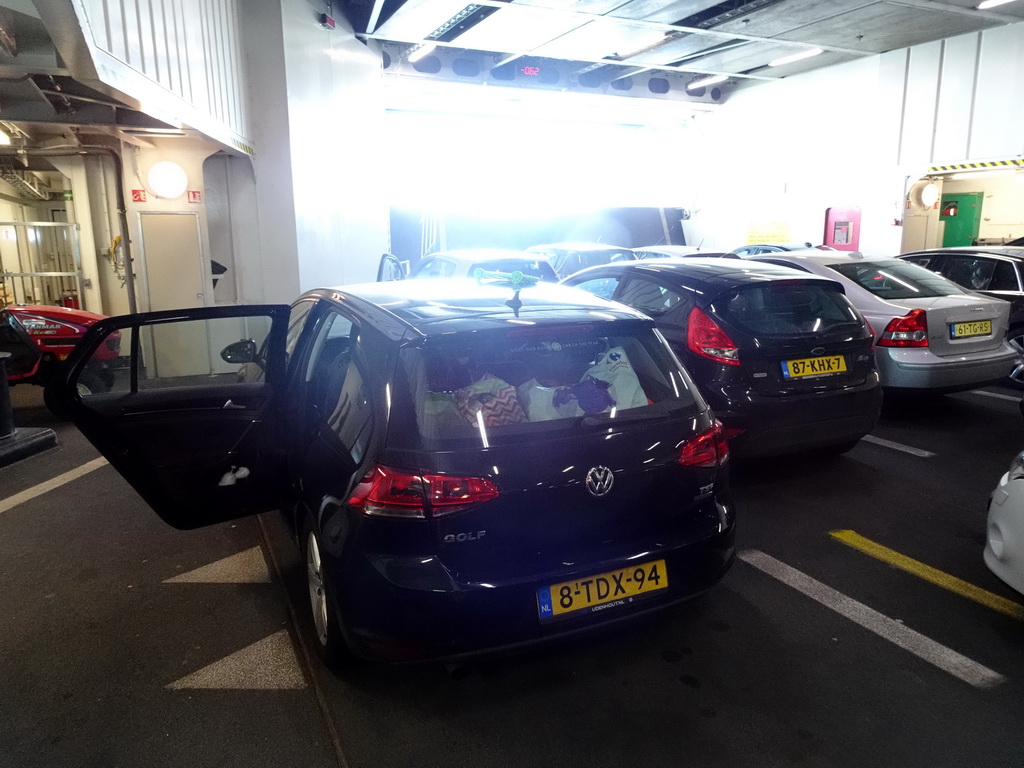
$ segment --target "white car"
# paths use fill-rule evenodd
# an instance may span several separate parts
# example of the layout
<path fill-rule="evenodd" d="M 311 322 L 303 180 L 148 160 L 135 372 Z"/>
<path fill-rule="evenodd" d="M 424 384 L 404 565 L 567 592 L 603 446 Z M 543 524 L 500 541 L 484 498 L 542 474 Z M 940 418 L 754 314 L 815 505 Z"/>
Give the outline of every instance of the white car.
<path fill-rule="evenodd" d="M 512 273 L 518 271 L 529 277 L 552 283 L 557 282 L 558 278 L 549 260 L 539 254 L 513 250 L 489 248 L 456 249 L 431 253 L 410 267 L 391 254 L 383 254 L 378 271 L 378 282 L 406 279 L 447 278 L 474 277 L 479 269 L 485 272 Z"/>
<path fill-rule="evenodd" d="M 993 492 L 989 506 L 984 561 L 991 571 L 1015 590 L 1024 593 L 1024 452 L 1014 458 L 1008 471 L 1000 478 L 998 486 Z"/>
<path fill-rule="evenodd" d="M 840 281 L 853 305 L 864 315 L 874 331 L 876 362 L 883 387 L 890 391 L 943 393 L 961 391 L 1000 382 L 1019 360 L 1019 354 L 1006 340 L 1010 303 L 978 294 L 924 268 L 895 258 L 852 252 L 816 249 L 765 254 L 744 258 L 788 266 Z"/>
<path fill-rule="evenodd" d="M 733 254 L 714 251 L 704 251 L 698 246 L 672 245 L 655 245 L 651 246 L 639 247 L 632 249 L 639 260 L 657 260 L 699 257 L 703 258 L 725 256 L 732 256 Z"/>

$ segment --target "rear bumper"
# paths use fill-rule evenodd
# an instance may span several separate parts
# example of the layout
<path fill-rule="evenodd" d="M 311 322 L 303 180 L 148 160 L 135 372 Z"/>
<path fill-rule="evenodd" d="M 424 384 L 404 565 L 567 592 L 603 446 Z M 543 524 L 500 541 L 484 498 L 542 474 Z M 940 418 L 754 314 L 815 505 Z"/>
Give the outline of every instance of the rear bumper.
<path fill-rule="evenodd" d="M 760 396 L 745 390 L 741 393 L 708 392 L 707 397 L 716 415 L 728 429 L 744 430 L 730 439 L 730 451 L 738 458 L 766 457 L 846 445 L 858 440 L 875 428 L 882 408 L 883 392 L 873 378 L 869 384 L 837 391 L 778 397 Z"/>
<path fill-rule="evenodd" d="M 656 548 L 590 564 L 585 569 L 506 583 L 475 583 L 462 581 L 428 558 L 401 558 L 386 562 L 359 558 L 341 576 L 341 582 L 359 586 L 347 591 L 340 607 L 348 644 L 355 656 L 387 662 L 449 661 L 499 655 L 560 642 L 627 622 L 702 594 L 719 582 L 734 561 L 734 522 L 730 512 L 730 523 L 716 534 L 702 540 L 672 547 Z M 584 578 L 660 559 L 665 560 L 669 585 L 667 589 L 558 620 L 541 622 L 537 595 L 538 588 L 575 578 Z"/>
<path fill-rule="evenodd" d="M 926 348 L 912 349 L 876 348 L 876 359 L 883 387 L 890 389 L 930 390 L 937 392 L 953 392 L 975 388 L 1002 381 L 1008 377 L 1018 360 L 1018 354 L 1011 348 L 1005 345 L 1000 349 L 984 353 L 943 357 L 937 356 Z"/>
<path fill-rule="evenodd" d="M 985 563 L 996 576 L 1019 592 L 1024 593 L 1024 480 L 1009 481 L 1005 473 L 992 495 L 987 518 L 986 543 L 983 556 Z"/>

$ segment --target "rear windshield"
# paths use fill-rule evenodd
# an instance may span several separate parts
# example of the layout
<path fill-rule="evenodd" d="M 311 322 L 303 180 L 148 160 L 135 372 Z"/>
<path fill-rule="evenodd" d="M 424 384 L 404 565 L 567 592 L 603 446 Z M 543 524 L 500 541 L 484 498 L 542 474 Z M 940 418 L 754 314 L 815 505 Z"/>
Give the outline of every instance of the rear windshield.
<path fill-rule="evenodd" d="M 715 300 L 712 306 L 713 311 L 726 321 L 756 335 L 767 336 L 789 336 L 809 334 L 819 335 L 838 328 L 863 327 L 863 322 L 849 300 L 839 288 L 817 283 L 785 283 L 781 282 L 755 285 L 737 290 Z"/>
<path fill-rule="evenodd" d="M 526 326 L 513 330 L 484 331 L 428 339 L 422 346 L 405 348 L 400 353 L 390 445 L 408 448 L 483 445 L 533 440 L 536 436 L 553 432 L 696 413 L 705 406 L 661 337 L 649 325 L 640 323 L 598 323 L 592 325 L 554 326 Z"/>
<path fill-rule="evenodd" d="M 967 292 L 959 286 L 937 274 L 917 265 L 894 259 L 834 264 L 828 265 L 831 269 L 846 277 L 880 298 L 894 300 L 935 297 L 963 294 Z"/>
<path fill-rule="evenodd" d="M 526 275 L 557 283 L 558 279 L 550 263 L 543 260 L 533 260 L 529 261 L 523 260 L 510 259 L 508 260 L 496 260 L 477 263 L 471 271 L 469 276 L 473 276 L 473 272 L 478 268 L 488 271 L 507 273 L 518 271 Z"/>

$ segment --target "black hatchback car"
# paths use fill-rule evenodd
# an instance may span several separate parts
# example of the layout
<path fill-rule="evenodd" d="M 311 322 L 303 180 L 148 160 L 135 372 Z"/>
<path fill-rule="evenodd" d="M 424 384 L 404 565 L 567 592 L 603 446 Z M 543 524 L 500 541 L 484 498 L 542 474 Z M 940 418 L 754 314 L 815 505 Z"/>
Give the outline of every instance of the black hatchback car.
<path fill-rule="evenodd" d="M 734 509 L 728 485 L 728 451 L 720 425 L 647 316 L 560 285 L 482 284 L 470 279 L 379 283 L 307 292 L 292 306 L 225 307 L 162 312 L 104 319 L 85 337 L 47 393 L 167 523 L 184 530 L 277 508 L 284 513 L 306 558 L 310 604 L 319 649 L 327 658 L 354 655 L 392 661 L 452 658 L 550 641 L 630 619 L 702 593 L 720 580 L 734 558 Z M 115 332 L 128 359 L 108 392 L 79 392 L 76 382 Z"/>
<path fill-rule="evenodd" d="M 670 262 L 641 262 L 598 267 L 582 271 L 562 282 L 627 305 L 652 316 L 724 425 L 731 449 L 737 457 L 756 457 L 814 450 L 835 453 L 847 451 L 876 426 L 883 399 L 872 351 L 873 335 L 865 320 L 853 306 L 838 282 L 785 267 L 733 258 L 691 259 Z"/>

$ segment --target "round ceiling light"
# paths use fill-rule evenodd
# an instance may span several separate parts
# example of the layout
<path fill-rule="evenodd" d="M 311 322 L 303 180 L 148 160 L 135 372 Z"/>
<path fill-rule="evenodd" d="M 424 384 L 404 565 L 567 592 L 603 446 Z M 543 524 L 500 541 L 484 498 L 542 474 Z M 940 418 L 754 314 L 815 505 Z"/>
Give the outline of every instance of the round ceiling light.
<path fill-rule="evenodd" d="M 153 165 L 148 172 L 148 184 L 155 195 L 161 198 L 171 199 L 180 197 L 186 191 L 188 184 L 188 179 L 184 170 L 176 163 L 169 161 L 160 161 Z"/>
<path fill-rule="evenodd" d="M 921 188 L 920 193 L 921 203 L 927 208 L 931 208 L 939 199 L 940 195 L 940 191 L 937 185 L 933 183 L 928 183 Z"/>

